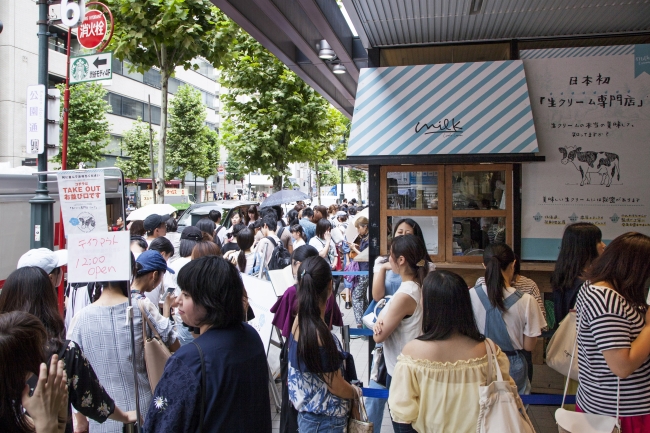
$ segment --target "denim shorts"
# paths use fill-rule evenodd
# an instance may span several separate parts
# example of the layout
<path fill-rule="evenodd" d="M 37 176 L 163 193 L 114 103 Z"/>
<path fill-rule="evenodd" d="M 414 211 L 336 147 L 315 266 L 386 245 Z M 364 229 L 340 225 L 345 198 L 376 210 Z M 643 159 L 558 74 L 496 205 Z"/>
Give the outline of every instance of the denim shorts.
<path fill-rule="evenodd" d="M 348 417 L 337 417 L 320 414 L 316 414 L 308 412 L 299 412 L 298 417 L 299 433 L 345 433 L 347 430 L 347 425 Z"/>

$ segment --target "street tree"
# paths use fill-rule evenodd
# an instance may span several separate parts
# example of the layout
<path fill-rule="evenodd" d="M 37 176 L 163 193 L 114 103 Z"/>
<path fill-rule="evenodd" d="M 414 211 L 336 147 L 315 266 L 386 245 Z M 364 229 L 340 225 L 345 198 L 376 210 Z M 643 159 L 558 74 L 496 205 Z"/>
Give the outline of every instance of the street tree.
<path fill-rule="evenodd" d="M 120 143 L 120 147 L 126 156 L 126 158 L 118 156 L 116 164 L 124 173 L 127 178 L 135 179 L 139 185 L 139 179 L 143 177 L 147 177 L 151 175 L 150 168 L 150 140 L 149 125 L 143 122 L 139 117 L 129 130 L 125 132 Z M 153 135 L 153 141 L 155 144 L 156 134 L 154 130 Z"/>
<path fill-rule="evenodd" d="M 319 131 L 317 135 L 307 142 L 304 146 L 308 149 L 307 156 L 307 160 L 314 169 L 316 173 L 317 191 L 318 203 L 321 203 L 321 185 L 333 185 L 337 184 L 336 177 L 336 170 L 331 163 L 332 160 L 341 159 L 345 157 L 347 148 L 347 136 L 349 129 L 349 120 L 344 116 L 340 112 L 330 105 L 327 110 L 326 122 L 323 128 Z M 325 177 L 321 177 L 321 170 L 326 172 Z"/>
<path fill-rule="evenodd" d="M 211 176 L 216 174 L 220 161 L 219 142 L 219 138 L 217 133 L 204 126 L 201 136 L 200 153 L 200 158 L 193 170 L 193 173 L 197 176 L 203 178 L 205 197 L 205 201 L 207 201 L 207 179 Z"/>
<path fill-rule="evenodd" d="M 226 180 L 234 183 L 238 182 L 242 182 L 242 189 L 245 176 L 249 171 L 246 170 L 246 165 L 240 160 L 231 153 L 229 153 L 227 159 L 225 168 L 225 172 Z"/>
<path fill-rule="evenodd" d="M 274 192 L 282 189 L 282 178 L 288 171 L 288 163 L 308 160 L 310 148 L 309 141 L 317 136 L 326 127 L 328 102 L 247 33 L 240 31 L 232 48 L 231 54 L 224 66 L 221 76 L 221 83 L 230 90 L 222 94 L 227 119 L 222 128 L 225 135 L 224 143 L 230 153 L 245 164 L 247 173 L 259 168 L 263 174 L 272 176 Z"/>
<path fill-rule="evenodd" d="M 357 187 L 358 197 L 360 204 L 362 201 L 362 193 L 361 186 L 362 182 L 366 182 L 367 178 L 365 171 L 351 168 L 347 170 L 347 176 L 349 180 L 353 183 L 355 183 Z"/>
<path fill-rule="evenodd" d="M 176 68 L 197 69 L 198 65 L 193 60 L 200 56 L 216 67 L 220 65 L 223 59 L 228 53 L 234 36 L 233 23 L 208 0 L 106 0 L 115 18 L 115 29 L 110 49 L 119 60 L 128 60 L 138 72 L 143 73 L 156 66 L 160 70 L 161 104 L 160 141 L 158 149 L 157 186 L 156 192 L 159 203 L 163 203 L 167 137 L 168 93 L 168 83 Z"/>
<path fill-rule="evenodd" d="M 112 109 L 105 99 L 107 93 L 101 83 L 83 83 L 70 86 L 68 133 L 67 168 L 77 168 L 82 162 L 89 166 L 95 166 L 98 161 L 102 161 L 105 149 L 110 140 L 109 125 L 106 115 Z M 52 160 L 61 163 L 62 146 Z M 64 84 L 56 86 L 64 94 Z M 61 98 L 61 114 L 63 117 L 63 98 Z"/>
<path fill-rule="evenodd" d="M 166 156 L 167 162 L 166 179 L 170 180 L 177 177 L 184 179 L 188 172 L 196 173 L 197 169 L 200 170 L 205 161 L 203 159 L 205 153 L 203 147 L 205 143 L 205 131 L 206 109 L 202 102 L 201 92 L 189 85 L 182 85 L 170 103 L 170 118 Z"/>

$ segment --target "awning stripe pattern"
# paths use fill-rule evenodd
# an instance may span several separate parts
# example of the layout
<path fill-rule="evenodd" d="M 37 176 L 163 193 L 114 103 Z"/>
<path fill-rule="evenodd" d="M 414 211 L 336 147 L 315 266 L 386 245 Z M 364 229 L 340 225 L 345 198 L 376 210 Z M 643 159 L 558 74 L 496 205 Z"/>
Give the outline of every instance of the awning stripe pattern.
<path fill-rule="evenodd" d="M 510 61 L 446 64 L 364 69 L 361 70 L 347 156 L 423 155 L 493 153 L 525 153 L 538 152 L 537 142 L 524 70 L 522 60 Z"/>
<path fill-rule="evenodd" d="M 527 59 L 557 58 L 578 57 L 610 56 L 634 54 L 634 45 L 618 45 L 614 46 L 579 47 L 575 48 L 561 48 L 545 49 L 523 50 L 520 51 L 520 59 Z"/>

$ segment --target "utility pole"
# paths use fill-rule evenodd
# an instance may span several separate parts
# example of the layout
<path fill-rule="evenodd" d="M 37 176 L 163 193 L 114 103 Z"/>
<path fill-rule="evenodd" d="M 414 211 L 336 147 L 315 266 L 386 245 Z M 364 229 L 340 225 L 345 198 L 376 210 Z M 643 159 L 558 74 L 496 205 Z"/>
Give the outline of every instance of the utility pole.
<path fill-rule="evenodd" d="M 41 174 L 38 178 L 38 182 L 34 197 L 30 200 L 31 208 L 31 218 L 30 249 L 43 247 L 53 249 L 54 244 L 53 219 L 53 207 L 54 201 L 49 195 L 47 183 L 47 175 Z M 38 0 L 39 11 L 38 30 L 39 45 L 38 84 L 44 85 L 47 93 L 48 83 L 48 39 L 50 35 L 48 31 L 48 0 Z M 47 109 L 47 104 L 44 104 L 44 121 L 42 138 L 44 145 L 43 153 L 38 154 L 38 172 L 47 172 L 47 126 L 48 122 Z"/>

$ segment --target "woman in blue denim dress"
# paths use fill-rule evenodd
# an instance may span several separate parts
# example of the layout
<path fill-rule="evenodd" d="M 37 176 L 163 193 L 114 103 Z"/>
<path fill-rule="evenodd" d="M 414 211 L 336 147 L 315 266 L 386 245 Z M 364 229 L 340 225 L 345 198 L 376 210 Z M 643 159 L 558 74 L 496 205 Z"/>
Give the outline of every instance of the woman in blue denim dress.
<path fill-rule="evenodd" d="M 346 431 L 349 411 L 351 406 L 350 401 L 360 398 L 361 390 L 345 381 L 342 374 L 343 367 L 340 342 L 329 330 L 324 320 L 326 303 L 332 292 L 332 278 L 330 264 L 321 257 L 309 257 L 298 268 L 298 313 L 293 326 L 289 341 L 288 387 L 290 400 L 298 412 L 298 424 L 300 433 L 342 433 Z"/>

